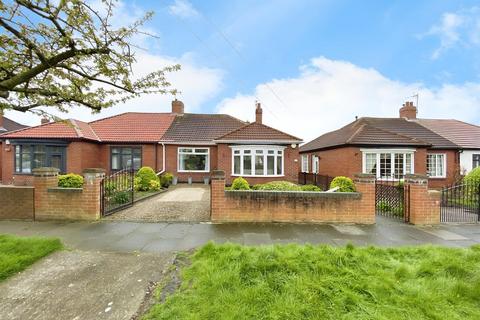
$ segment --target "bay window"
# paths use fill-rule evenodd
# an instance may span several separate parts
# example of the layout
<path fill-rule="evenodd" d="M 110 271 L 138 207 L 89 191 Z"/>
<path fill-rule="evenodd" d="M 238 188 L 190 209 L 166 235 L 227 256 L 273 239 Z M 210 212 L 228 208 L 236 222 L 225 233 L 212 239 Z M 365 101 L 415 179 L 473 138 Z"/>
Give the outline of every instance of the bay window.
<path fill-rule="evenodd" d="M 178 148 L 178 172 L 209 172 L 209 148 Z"/>
<path fill-rule="evenodd" d="M 446 155 L 444 154 L 427 154 L 427 175 L 432 178 L 445 178 L 446 176 Z"/>
<path fill-rule="evenodd" d="M 284 172 L 283 163 L 284 147 L 272 146 L 239 146 L 237 147 L 232 147 L 232 175 L 237 176 L 283 176 Z"/>
<path fill-rule="evenodd" d="M 142 164 L 142 147 L 111 147 L 111 170 L 116 171 L 124 169 L 132 168 L 136 170 L 140 169 Z"/>
<path fill-rule="evenodd" d="M 363 173 L 376 175 L 375 176 L 380 179 L 386 179 L 391 178 L 401 180 L 405 174 L 413 174 L 414 172 L 413 150 L 370 150 L 366 149 L 362 150 L 363 156 L 362 166 L 363 168 Z"/>
<path fill-rule="evenodd" d="M 31 174 L 34 168 L 47 167 L 51 167 L 58 168 L 62 173 L 66 171 L 66 164 L 65 160 L 66 148 L 65 146 L 53 146 L 42 144 L 19 144 L 14 147 L 15 152 L 14 161 L 15 173 L 20 174 Z"/>

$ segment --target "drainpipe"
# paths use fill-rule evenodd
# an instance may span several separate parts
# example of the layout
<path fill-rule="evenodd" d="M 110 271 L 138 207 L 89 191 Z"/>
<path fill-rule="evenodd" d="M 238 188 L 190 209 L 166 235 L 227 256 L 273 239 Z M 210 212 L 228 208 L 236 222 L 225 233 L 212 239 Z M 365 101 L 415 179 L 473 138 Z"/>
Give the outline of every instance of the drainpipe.
<path fill-rule="evenodd" d="M 165 145 L 164 143 L 160 143 L 162 144 L 162 170 L 158 172 L 157 173 L 158 176 L 165 172 L 165 162 L 166 158 L 165 149 Z"/>

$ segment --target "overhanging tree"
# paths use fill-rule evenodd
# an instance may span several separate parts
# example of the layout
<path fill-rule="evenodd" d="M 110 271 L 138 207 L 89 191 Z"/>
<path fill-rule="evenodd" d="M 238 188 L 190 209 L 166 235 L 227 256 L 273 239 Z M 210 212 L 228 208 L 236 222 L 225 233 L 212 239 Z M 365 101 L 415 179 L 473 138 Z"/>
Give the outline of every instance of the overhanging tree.
<path fill-rule="evenodd" d="M 136 79 L 132 71 L 132 65 L 136 62 L 132 38 L 146 34 L 141 29 L 144 23 L 152 17 L 152 12 L 146 13 L 142 18 L 127 26 L 114 28 L 112 24 L 114 1 L 103 0 L 101 12 L 85 1 L 77 0 L 52 1 L 46 0 L 19 0 L 7 2 L 0 0 L 0 110 L 11 109 L 19 111 L 43 112 L 36 107 L 49 106 L 65 111 L 74 106 L 85 106 L 95 112 L 119 102 L 123 102 L 143 94 L 174 92 L 166 78 L 166 73 L 178 70 L 180 65 L 167 66 Z"/>

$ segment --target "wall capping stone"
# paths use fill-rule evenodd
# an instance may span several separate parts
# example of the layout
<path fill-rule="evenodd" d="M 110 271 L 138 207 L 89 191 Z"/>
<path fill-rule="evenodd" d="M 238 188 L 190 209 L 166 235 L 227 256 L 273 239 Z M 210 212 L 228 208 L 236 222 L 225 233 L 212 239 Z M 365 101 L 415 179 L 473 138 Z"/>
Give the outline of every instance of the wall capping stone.
<path fill-rule="evenodd" d="M 58 168 L 50 167 L 39 167 L 41 168 L 36 168 L 32 170 L 33 175 L 37 177 L 43 177 L 54 176 L 58 176 L 60 170 Z"/>

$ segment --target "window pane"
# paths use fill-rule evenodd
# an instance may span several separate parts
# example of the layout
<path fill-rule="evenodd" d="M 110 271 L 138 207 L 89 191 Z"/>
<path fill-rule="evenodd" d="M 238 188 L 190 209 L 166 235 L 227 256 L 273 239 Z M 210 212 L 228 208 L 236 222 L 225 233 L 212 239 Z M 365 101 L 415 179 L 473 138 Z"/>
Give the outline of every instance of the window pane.
<path fill-rule="evenodd" d="M 207 169 L 207 161 L 208 157 L 207 155 L 185 154 L 180 154 L 179 157 L 180 170 L 189 171 L 206 171 Z"/>
<path fill-rule="evenodd" d="M 391 154 L 389 153 L 381 153 L 380 156 L 380 177 L 384 178 L 389 177 L 391 177 Z"/>
<path fill-rule="evenodd" d="M 120 155 L 118 154 L 112 154 L 111 159 L 112 157 L 112 170 L 120 170 Z"/>
<path fill-rule="evenodd" d="M 308 172 L 308 156 L 306 155 L 302 155 L 302 172 Z"/>
<path fill-rule="evenodd" d="M 264 175 L 264 159 L 263 155 L 257 156 L 259 155 L 255 156 L 255 175 Z"/>
<path fill-rule="evenodd" d="M 181 148 L 180 147 L 179 152 L 184 153 L 192 153 L 193 150 L 190 148 Z"/>
<path fill-rule="evenodd" d="M 405 157 L 405 174 L 412 174 L 412 154 L 406 154 Z"/>
<path fill-rule="evenodd" d="M 273 150 L 268 150 L 268 154 L 275 154 L 275 151 Z"/>
<path fill-rule="evenodd" d="M 136 153 L 133 157 L 133 164 L 134 170 L 136 170 L 140 169 L 141 165 L 141 156 L 137 154 Z"/>
<path fill-rule="evenodd" d="M 394 173 L 395 178 L 398 179 L 402 179 L 404 175 L 404 154 L 395 154 Z"/>
<path fill-rule="evenodd" d="M 36 168 L 45 167 L 46 165 L 46 157 L 45 153 L 34 153 L 33 158 L 33 164 L 32 168 Z"/>
<path fill-rule="evenodd" d="M 444 168 L 444 155 L 437 155 L 437 175 L 439 176 L 443 176 L 445 175 Z"/>
<path fill-rule="evenodd" d="M 244 150 L 244 152 L 243 150 L 244 154 L 251 154 L 251 150 Z"/>
<path fill-rule="evenodd" d="M 132 166 L 132 159 L 131 155 L 123 155 L 122 153 L 121 160 L 121 169 L 131 168 Z"/>
<path fill-rule="evenodd" d="M 17 145 L 16 147 L 15 145 L 15 172 L 21 172 L 21 147 Z"/>
<path fill-rule="evenodd" d="M 29 152 L 25 152 L 25 149 L 30 150 L 30 148 L 22 148 L 22 153 L 21 158 L 22 156 L 21 167 L 22 165 L 21 172 L 24 173 L 31 173 L 31 157 Z"/>
<path fill-rule="evenodd" d="M 377 171 L 377 154 L 373 153 L 367 153 L 365 156 L 365 161 L 366 161 L 365 165 L 365 169 L 367 174 L 372 174 L 376 175 Z"/>
<path fill-rule="evenodd" d="M 111 153 L 120 153 L 120 149 L 118 148 L 112 148 L 111 151 Z"/>
<path fill-rule="evenodd" d="M 132 148 L 121 148 L 121 151 L 122 155 L 131 155 L 132 153 Z"/>
<path fill-rule="evenodd" d="M 263 154 L 263 150 L 256 150 L 256 152 L 254 153 L 259 154 Z"/>
<path fill-rule="evenodd" d="M 274 175 L 275 173 L 275 167 L 274 169 L 275 161 L 275 156 L 267 156 L 267 175 Z"/>
<path fill-rule="evenodd" d="M 473 164 L 472 169 L 479 167 L 480 167 L 480 154 L 474 154 L 473 157 Z"/>
<path fill-rule="evenodd" d="M 234 150 L 234 154 L 240 154 L 240 150 Z"/>
<path fill-rule="evenodd" d="M 252 165 L 251 156 L 247 156 L 246 154 L 243 158 L 243 174 L 246 175 L 251 175 L 252 173 Z"/>
<path fill-rule="evenodd" d="M 239 156 L 234 156 L 234 174 L 240 175 L 241 167 L 241 157 Z"/>
<path fill-rule="evenodd" d="M 208 153 L 208 149 L 195 149 L 195 153 L 204 153 L 204 154 Z"/>
<path fill-rule="evenodd" d="M 277 156 L 277 175 L 283 175 L 283 157 L 281 156 Z"/>
<path fill-rule="evenodd" d="M 53 146 L 49 146 L 51 147 L 48 147 L 50 153 L 63 153 L 65 149 L 65 147 Z"/>
<path fill-rule="evenodd" d="M 50 158 L 50 166 L 56 168 L 61 169 L 59 170 L 63 171 L 62 156 L 60 155 L 52 155 Z"/>

